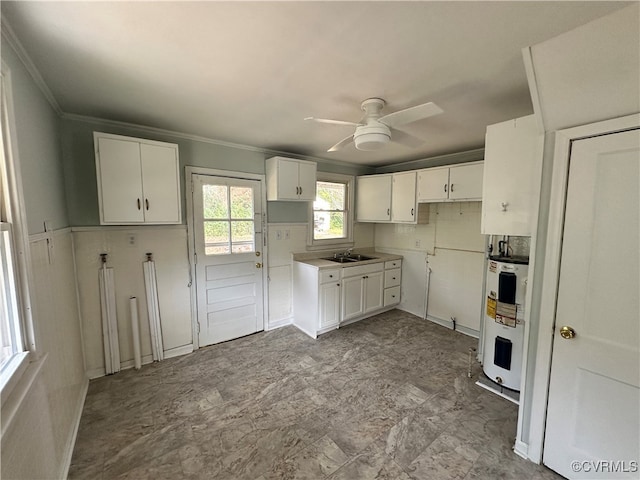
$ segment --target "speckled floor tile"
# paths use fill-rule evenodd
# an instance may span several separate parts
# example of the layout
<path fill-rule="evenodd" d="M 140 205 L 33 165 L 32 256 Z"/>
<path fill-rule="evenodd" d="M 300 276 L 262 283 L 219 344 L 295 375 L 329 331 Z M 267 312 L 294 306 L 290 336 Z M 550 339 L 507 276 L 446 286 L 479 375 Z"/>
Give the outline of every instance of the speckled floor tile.
<path fill-rule="evenodd" d="M 351 480 L 530 479 L 549 480 L 562 478 L 545 468 L 523 460 L 512 452 L 517 420 L 517 406 L 475 385 L 480 366 L 472 364 L 473 379 L 467 376 L 469 351 L 478 341 L 401 311 L 394 310 L 325 334 L 313 340 L 291 326 L 200 349 L 193 353 L 91 381 L 69 473 L 69 479 L 276 480 L 311 479 Z"/>

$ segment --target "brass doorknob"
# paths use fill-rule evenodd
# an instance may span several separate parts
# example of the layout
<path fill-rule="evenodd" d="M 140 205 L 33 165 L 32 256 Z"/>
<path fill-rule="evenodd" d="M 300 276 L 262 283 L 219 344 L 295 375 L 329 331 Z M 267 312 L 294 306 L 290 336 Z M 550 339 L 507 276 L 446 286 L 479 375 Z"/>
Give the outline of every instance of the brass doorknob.
<path fill-rule="evenodd" d="M 262 263 L 260 263 L 256 262 L 255 266 L 257 267 L 255 268 L 259 268 L 258 269 L 262 267 Z"/>
<path fill-rule="evenodd" d="M 567 339 L 571 339 L 575 337 L 576 336 L 576 332 L 575 331 L 572 327 L 568 326 L 562 326 L 560 330 L 560 334 L 562 338 Z"/>

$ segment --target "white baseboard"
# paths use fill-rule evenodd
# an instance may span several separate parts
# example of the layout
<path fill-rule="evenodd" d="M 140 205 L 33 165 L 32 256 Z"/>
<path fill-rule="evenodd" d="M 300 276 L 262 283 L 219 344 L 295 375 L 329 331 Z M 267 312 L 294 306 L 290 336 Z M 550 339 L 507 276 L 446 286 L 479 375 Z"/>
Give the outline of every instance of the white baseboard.
<path fill-rule="evenodd" d="M 183 346 L 173 348 L 168 350 L 164 350 L 164 358 L 166 359 L 184 355 L 194 352 L 193 344 L 188 344 Z"/>
<path fill-rule="evenodd" d="M 283 327 L 289 325 L 293 324 L 293 317 L 287 317 L 285 318 L 268 322 L 267 327 L 266 325 L 265 331 L 268 331 Z"/>
<path fill-rule="evenodd" d="M 516 440 L 514 447 L 514 453 L 515 453 L 519 456 L 527 460 L 532 461 L 529 457 L 528 454 L 528 444 L 525 443 L 519 440 Z"/>
<path fill-rule="evenodd" d="M 457 324 L 455 330 L 456 331 L 475 338 L 479 338 L 479 332 L 476 330 Z M 429 314 L 426 319 L 435 323 L 453 330 L 453 322 L 450 320 L 446 320 L 435 317 Z"/>
<path fill-rule="evenodd" d="M 64 453 L 64 460 L 62 466 L 62 474 L 58 477 L 67 479 L 78 433 L 87 393 L 89 384 L 89 378 L 85 378 L 82 386 L 81 391 L 76 408 L 73 429 L 67 443 L 66 449 Z"/>

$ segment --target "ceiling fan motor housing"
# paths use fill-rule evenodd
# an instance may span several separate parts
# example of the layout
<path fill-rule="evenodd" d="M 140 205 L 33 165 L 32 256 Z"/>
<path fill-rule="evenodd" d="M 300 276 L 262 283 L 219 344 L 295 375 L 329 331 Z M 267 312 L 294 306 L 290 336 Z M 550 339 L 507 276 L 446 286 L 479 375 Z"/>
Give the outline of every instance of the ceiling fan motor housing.
<path fill-rule="evenodd" d="M 376 150 L 388 143 L 391 137 L 390 129 L 384 124 L 374 121 L 366 125 L 358 126 L 353 136 L 355 145 L 358 150 L 369 151 Z"/>

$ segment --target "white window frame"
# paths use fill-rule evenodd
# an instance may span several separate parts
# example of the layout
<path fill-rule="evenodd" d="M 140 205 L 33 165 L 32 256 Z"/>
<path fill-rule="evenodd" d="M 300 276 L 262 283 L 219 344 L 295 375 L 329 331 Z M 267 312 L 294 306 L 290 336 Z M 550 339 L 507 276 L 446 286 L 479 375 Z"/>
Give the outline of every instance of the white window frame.
<path fill-rule="evenodd" d="M 2 202 L 5 206 L 6 220 L 0 229 L 11 232 L 11 256 L 13 271 L 13 282 L 9 289 L 14 298 L 16 318 L 13 327 L 19 331 L 15 339 L 17 348 L 11 359 L 5 364 L 0 372 L 0 401 L 4 404 L 26 370 L 32 357 L 35 353 L 35 338 L 30 303 L 29 286 L 31 282 L 29 245 L 18 152 L 16 143 L 15 124 L 12 100 L 11 77 L 8 67 L 3 61 L 0 76 L 0 110 L 1 120 L 0 124 L 1 132 L 0 147 L 2 151 L 0 158 L 0 174 Z"/>
<path fill-rule="evenodd" d="M 309 211 L 308 236 L 307 241 L 308 249 L 320 249 L 330 247 L 345 247 L 343 248 L 353 247 L 354 208 L 355 176 L 324 172 L 317 172 L 316 182 L 327 182 L 344 183 L 346 186 L 345 211 L 345 217 L 346 237 L 330 239 L 314 239 L 314 211 L 313 202 L 309 202 Z"/>

